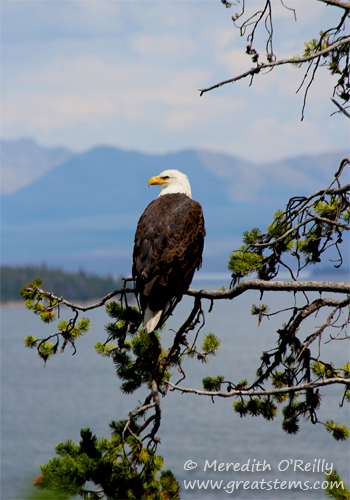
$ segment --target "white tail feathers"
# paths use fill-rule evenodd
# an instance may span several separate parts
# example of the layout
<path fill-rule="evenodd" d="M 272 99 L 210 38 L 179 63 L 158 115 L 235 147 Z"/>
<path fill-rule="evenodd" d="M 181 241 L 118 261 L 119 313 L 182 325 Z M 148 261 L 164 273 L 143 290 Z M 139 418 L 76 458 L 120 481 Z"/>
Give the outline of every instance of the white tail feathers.
<path fill-rule="evenodd" d="M 148 306 L 147 306 L 145 310 L 144 317 L 144 327 L 148 334 L 149 333 L 153 332 L 156 328 L 161 318 L 163 312 L 162 310 L 156 311 L 154 311 L 150 310 Z"/>

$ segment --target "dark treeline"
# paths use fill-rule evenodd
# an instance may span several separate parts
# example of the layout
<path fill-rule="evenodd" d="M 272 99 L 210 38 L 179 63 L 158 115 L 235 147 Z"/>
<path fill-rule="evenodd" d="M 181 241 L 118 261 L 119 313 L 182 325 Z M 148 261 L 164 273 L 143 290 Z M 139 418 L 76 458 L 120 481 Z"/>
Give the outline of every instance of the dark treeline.
<path fill-rule="evenodd" d="M 45 266 L 37 267 L 33 266 L 19 267 L 11 267 L 3 266 L 1 269 L 1 302 L 6 302 L 12 300 L 21 300 L 20 291 L 23 286 L 30 283 L 36 278 L 41 278 L 43 282 L 42 288 L 49 292 L 53 293 L 57 296 L 63 296 L 68 300 L 78 300 L 82 301 L 104 296 L 114 290 L 123 286 L 122 280 L 113 279 L 111 276 L 101 277 L 83 272 L 71 273 L 65 272 L 59 269 L 49 269 Z"/>

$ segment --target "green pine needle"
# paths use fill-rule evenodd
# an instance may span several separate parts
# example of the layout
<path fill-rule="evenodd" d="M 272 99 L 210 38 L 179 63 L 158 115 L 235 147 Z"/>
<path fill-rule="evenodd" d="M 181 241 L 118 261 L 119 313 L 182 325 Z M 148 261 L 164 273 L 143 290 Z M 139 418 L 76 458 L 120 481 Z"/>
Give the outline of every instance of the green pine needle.
<path fill-rule="evenodd" d="M 348 489 L 344 484 L 342 480 L 338 474 L 336 470 L 332 470 L 330 474 L 325 475 L 325 479 L 328 483 L 326 490 L 324 490 L 326 497 L 337 500 L 350 500 L 350 493 Z"/>
<path fill-rule="evenodd" d="M 221 387 L 222 384 L 225 379 L 225 377 L 221 375 L 220 375 L 216 377 L 209 377 L 211 376 L 205 377 L 202 381 L 203 387 L 204 389 L 209 391 L 214 392 L 220 391 Z"/>
<path fill-rule="evenodd" d="M 327 431 L 327 432 L 331 433 L 334 439 L 338 441 L 344 441 L 348 439 L 349 435 L 349 429 L 347 426 L 343 425 L 339 425 L 335 424 L 333 420 L 330 420 L 325 422 L 325 427 Z"/>

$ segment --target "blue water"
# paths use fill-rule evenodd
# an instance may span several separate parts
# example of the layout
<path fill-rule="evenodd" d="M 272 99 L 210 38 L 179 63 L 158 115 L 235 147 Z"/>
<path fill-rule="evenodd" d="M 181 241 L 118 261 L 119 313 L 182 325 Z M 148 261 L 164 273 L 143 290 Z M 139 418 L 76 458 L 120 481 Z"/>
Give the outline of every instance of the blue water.
<path fill-rule="evenodd" d="M 25 489 L 40 472 L 40 464 L 45 462 L 54 455 L 54 446 L 69 438 L 78 442 L 80 428 L 90 427 L 95 434 L 109 436 L 108 422 L 124 418 L 147 393 L 141 390 L 130 396 L 122 396 L 111 360 L 99 357 L 92 348 L 95 342 L 105 340 L 104 325 L 108 320 L 104 310 L 93 311 L 89 314 L 93 326 L 89 333 L 77 342 L 77 352 L 73 357 L 69 346 L 64 354 L 55 355 L 45 367 L 35 351 L 24 348 L 23 338 L 31 333 L 39 338 L 56 332 L 54 325 L 45 325 L 28 310 L 20 308 L 2 308 L 2 374 L 1 393 L 2 429 L 1 448 L 2 489 L 1 500 L 25 499 Z M 308 421 L 301 421 L 301 431 L 294 437 L 282 431 L 279 418 L 272 422 L 252 417 L 240 418 L 233 412 L 231 399 L 218 399 L 213 403 L 210 398 L 171 392 L 161 400 L 162 409 L 161 442 L 158 451 L 164 458 L 166 468 L 172 469 L 183 488 L 182 499 L 219 499 L 233 496 L 238 499 L 272 498 L 289 500 L 325 498 L 321 490 L 311 489 L 304 491 L 297 489 L 269 490 L 251 489 L 253 481 L 309 481 L 309 487 L 316 481 L 324 481 L 324 473 L 293 471 L 291 464 L 286 471 L 278 471 L 278 465 L 287 466 L 282 460 L 301 460 L 305 463 L 317 464 L 319 459 L 325 459 L 324 464 L 333 464 L 345 482 L 350 485 L 349 442 L 337 442 L 319 425 L 314 426 Z M 259 303 L 259 292 L 250 292 L 231 301 L 216 301 L 212 313 L 206 313 L 206 322 L 202 332 L 212 331 L 222 340 L 222 347 L 219 355 L 206 366 L 195 360 L 183 364 L 187 376 L 181 386 L 200 388 L 203 376 L 220 374 L 235 382 L 245 377 L 252 382 L 262 351 L 274 348 L 277 339 L 276 330 L 288 316 L 274 317 L 257 328 L 256 319 L 249 314 L 252 303 Z M 349 426 L 349 407 L 338 408 L 343 393 L 340 387 L 321 388 L 324 399 L 318 417 L 323 420 L 331 419 Z M 210 463 L 247 463 L 250 458 L 250 465 L 259 462 L 271 465 L 263 472 L 223 471 L 204 470 L 206 459 Z M 322 346 L 322 358 L 335 361 L 336 366 L 342 366 L 349 358 L 349 345 L 337 340 Z M 275 309 L 289 305 L 293 302 L 292 293 L 265 294 L 263 301 Z M 195 480 L 224 480 L 220 489 L 184 489 L 184 481 Z M 166 326 L 175 328 L 190 310 L 192 300 L 185 297 Z M 309 319 L 300 338 L 304 338 L 321 324 L 321 316 Z M 231 480 L 250 481 L 250 489 L 244 489 L 243 482 L 236 492 L 228 484 Z M 199 281 L 192 286 L 203 288 L 217 288 L 224 283 L 204 283 Z M 198 467 L 190 472 L 184 470 L 184 464 L 189 460 L 196 462 Z M 163 343 L 168 346 L 172 333 L 167 330 L 162 333 Z M 68 310 L 62 309 L 61 317 L 67 317 Z M 205 312 L 209 307 L 209 301 L 203 301 Z M 175 373 L 173 381 L 181 377 Z M 348 279 L 340 276 L 339 281 Z M 321 341 L 328 340 L 328 334 Z"/>

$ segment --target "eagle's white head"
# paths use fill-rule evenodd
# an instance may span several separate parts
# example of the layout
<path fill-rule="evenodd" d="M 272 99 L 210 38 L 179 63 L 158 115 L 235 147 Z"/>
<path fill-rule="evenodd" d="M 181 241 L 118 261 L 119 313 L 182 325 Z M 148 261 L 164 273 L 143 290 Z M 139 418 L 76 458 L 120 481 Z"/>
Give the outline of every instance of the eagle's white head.
<path fill-rule="evenodd" d="M 172 193 L 183 193 L 192 199 L 191 193 L 191 189 L 190 184 L 186 175 L 177 170 L 166 170 L 157 176 L 151 178 L 148 183 L 148 186 L 155 185 L 159 185 L 161 190 L 159 196 Z"/>

